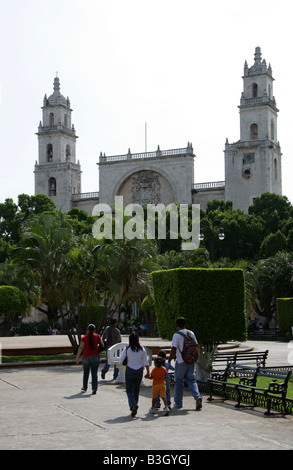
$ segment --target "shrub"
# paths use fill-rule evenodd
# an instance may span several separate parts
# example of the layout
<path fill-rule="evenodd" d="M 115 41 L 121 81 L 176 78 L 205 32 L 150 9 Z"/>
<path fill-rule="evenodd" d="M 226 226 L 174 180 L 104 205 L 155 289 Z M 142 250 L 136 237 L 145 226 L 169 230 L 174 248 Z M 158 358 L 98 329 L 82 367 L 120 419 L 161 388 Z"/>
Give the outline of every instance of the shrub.
<path fill-rule="evenodd" d="M 14 320 L 17 315 L 27 313 L 29 306 L 28 301 L 26 295 L 18 288 L 14 286 L 0 286 L 0 314 L 1 330 L 1 334 L 7 335 L 12 325 Z"/>
<path fill-rule="evenodd" d="M 161 337 L 171 339 L 174 332 L 176 317 L 185 316 L 187 327 L 195 332 L 197 339 L 200 343 L 216 343 L 234 340 L 242 341 L 246 340 L 245 292 L 243 271 L 239 269 L 183 269 L 177 269 L 153 272 L 152 277 L 158 328 Z"/>
<path fill-rule="evenodd" d="M 278 325 L 282 331 L 286 333 L 290 333 L 291 335 L 291 328 L 293 325 L 293 298 L 277 298 L 276 300 L 277 312 L 277 319 Z"/>

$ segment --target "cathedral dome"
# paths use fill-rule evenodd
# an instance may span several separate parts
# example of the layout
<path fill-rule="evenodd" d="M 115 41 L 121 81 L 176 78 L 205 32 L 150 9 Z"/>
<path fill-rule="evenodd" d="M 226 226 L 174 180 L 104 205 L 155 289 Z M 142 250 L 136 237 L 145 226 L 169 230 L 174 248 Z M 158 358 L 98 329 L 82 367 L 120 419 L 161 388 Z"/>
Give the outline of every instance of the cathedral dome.
<path fill-rule="evenodd" d="M 60 82 L 58 77 L 56 76 L 54 80 L 54 91 L 52 95 L 50 95 L 47 101 L 48 105 L 54 106 L 55 105 L 62 105 L 68 107 L 70 107 L 69 99 L 68 98 L 66 99 L 60 92 Z"/>

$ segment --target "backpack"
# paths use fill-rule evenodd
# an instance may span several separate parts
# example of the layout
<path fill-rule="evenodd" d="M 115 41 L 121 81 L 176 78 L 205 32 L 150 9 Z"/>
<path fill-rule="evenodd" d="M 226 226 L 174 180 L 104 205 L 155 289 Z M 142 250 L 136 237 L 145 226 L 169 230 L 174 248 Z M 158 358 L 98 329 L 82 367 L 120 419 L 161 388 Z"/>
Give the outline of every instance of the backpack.
<path fill-rule="evenodd" d="M 190 334 L 189 330 L 186 335 L 183 333 L 178 331 L 177 333 L 184 337 L 184 342 L 183 349 L 184 350 L 180 351 L 183 359 L 185 363 L 190 364 L 194 364 L 198 359 L 198 347 L 197 343 Z"/>

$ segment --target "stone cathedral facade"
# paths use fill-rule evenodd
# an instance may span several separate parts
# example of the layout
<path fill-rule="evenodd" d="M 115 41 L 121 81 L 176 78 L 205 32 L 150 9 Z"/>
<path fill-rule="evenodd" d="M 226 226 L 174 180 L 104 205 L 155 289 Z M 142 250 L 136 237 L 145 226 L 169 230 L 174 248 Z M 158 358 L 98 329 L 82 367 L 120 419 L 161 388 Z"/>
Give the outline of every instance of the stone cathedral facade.
<path fill-rule="evenodd" d="M 94 206 L 99 203 L 113 205 L 116 196 L 123 196 L 124 205 L 137 202 L 142 205 L 162 203 L 166 205 L 173 202 L 181 204 L 200 204 L 202 209 L 206 208 L 207 201 L 216 199 L 233 202 L 233 208 L 247 211 L 255 198 L 265 192 L 282 194 L 281 151 L 277 136 L 277 123 L 278 111 L 273 92 L 273 83 L 272 68 L 262 58 L 261 50 L 258 46 L 255 50 L 253 66 L 249 67 L 246 61 L 244 65 L 243 86 L 239 107 L 240 117 L 240 139 L 232 144 L 226 140 L 224 153 L 225 167 L 225 181 L 195 183 L 194 170 L 195 155 L 192 144 L 188 142 L 186 147 L 175 149 L 161 150 L 159 146 L 154 152 L 132 153 L 129 149 L 127 154 L 112 156 L 100 153 L 99 160 L 99 192 L 85 193 L 81 192 L 81 166 L 76 157 L 76 133 L 72 121 L 72 111 L 69 99 L 61 95 L 59 77 L 54 78 L 54 90 L 52 95 L 43 97 L 42 120 L 38 126 L 39 158 L 35 165 L 35 194 L 45 193 L 54 200 L 58 209 L 65 212 L 74 207 L 86 210 L 90 215 Z"/>

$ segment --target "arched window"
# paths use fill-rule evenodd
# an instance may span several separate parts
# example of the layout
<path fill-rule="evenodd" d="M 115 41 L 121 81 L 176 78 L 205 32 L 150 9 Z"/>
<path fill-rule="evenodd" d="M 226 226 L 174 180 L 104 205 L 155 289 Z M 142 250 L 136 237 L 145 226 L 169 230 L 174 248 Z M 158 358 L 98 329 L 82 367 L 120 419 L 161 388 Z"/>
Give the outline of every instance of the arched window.
<path fill-rule="evenodd" d="M 255 140 L 258 139 L 258 125 L 254 123 L 250 127 L 250 136 L 251 140 Z"/>
<path fill-rule="evenodd" d="M 271 139 L 274 140 L 275 138 L 275 130 L 274 121 L 275 120 L 271 119 Z"/>
<path fill-rule="evenodd" d="M 52 144 L 48 144 L 47 147 L 47 161 L 49 162 L 53 161 L 53 146 Z"/>
<path fill-rule="evenodd" d="M 244 169 L 243 173 L 243 177 L 247 179 L 250 178 L 251 174 L 251 172 L 249 168 L 245 168 L 247 169 Z"/>
<path fill-rule="evenodd" d="M 54 126 L 54 113 L 50 113 L 49 118 L 49 126 Z"/>
<path fill-rule="evenodd" d="M 71 150 L 69 145 L 66 145 L 66 161 L 70 161 Z"/>
<path fill-rule="evenodd" d="M 253 98 L 256 98 L 258 95 L 258 87 L 257 83 L 253 83 L 252 88 L 252 92 Z"/>
<path fill-rule="evenodd" d="M 64 126 L 67 127 L 68 127 L 68 123 L 66 122 L 68 122 L 67 118 L 67 114 L 65 114 L 64 117 Z"/>
<path fill-rule="evenodd" d="M 277 160 L 275 157 L 274 162 L 274 177 L 277 181 L 278 177 L 278 171 Z"/>
<path fill-rule="evenodd" d="M 48 195 L 51 196 L 56 196 L 57 193 L 56 180 L 54 177 L 50 177 L 48 181 Z"/>

